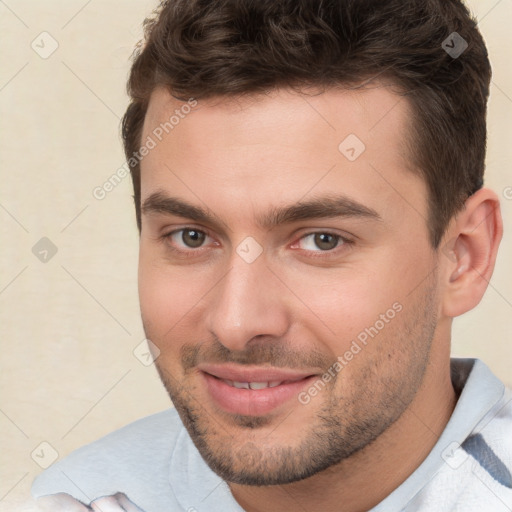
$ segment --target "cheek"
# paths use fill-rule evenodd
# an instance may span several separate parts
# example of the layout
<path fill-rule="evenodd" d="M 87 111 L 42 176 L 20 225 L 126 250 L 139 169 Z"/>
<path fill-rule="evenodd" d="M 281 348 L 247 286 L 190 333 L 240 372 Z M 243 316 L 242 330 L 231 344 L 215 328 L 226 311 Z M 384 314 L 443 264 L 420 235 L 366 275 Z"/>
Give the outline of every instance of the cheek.
<path fill-rule="evenodd" d="M 296 307 L 295 318 L 305 327 L 313 332 L 313 337 L 321 342 L 333 356 L 337 357 L 349 350 L 353 341 L 359 339 L 368 342 L 378 330 L 378 338 L 383 339 L 385 333 L 391 334 L 403 321 L 404 311 L 408 310 L 417 293 L 410 293 L 420 289 L 426 278 L 431 272 L 433 264 L 424 250 L 413 254 L 411 249 L 405 251 L 398 248 L 379 251 L 364 260 L 360 259 L 352 265 L 335 269 L 311 269 L 307 272 L 302 269 L 287 269 L 286 280 L 295 295 L 301 299 L 303 304 L 295 301 Z"/>
<path fill-rule="evenodd" d="M 394 317 L 393 304 L 400 300 L 401 292 L 393 281 L 389 282 L 388 276 L 377 271 L 365 269 L 343 268 L 322 273 L 312 272 L 307 276 L 304 272 L 298 280 L 289 275 L 288 282 L 295 283 L 292 288 L 294 295 L 302 299 L 302 304 L 296 301 L 295 318 L 309 330 L 314 331 L 314 338 L 322 342 L 334 357 L 344 354 L 354 339 L 366 329 L 371 327 L 390 310 L 389 317 Z"/>
<path fill-rule="evenodd" d="M 155 340 L 159 340 L 160 344 L 164 344 L 171 339 L 176 340 L 181 338 L 179 333 L 192 332 L 200 327 L 198 320 L 205 306 L 205 298 L 215 282 L 211 272 L 195 270 L 191 272 L 187 266 L 171 266 L 160 257 L 151 254 L 141 249 L 139 260 L 138 288 L 141 313 L 144 324 Z"/>
<path fill-rule="evenodd" d="M 141 251 L 139 262 L 138 289 L 141 312 L 144 323 L 147 327 L 151 326 L 152 335 L 160 338 L 180 320 L 186 313 L 188 300 L 186 300 L 187 289 L 182 287 L 181 280 L 174 275 L 167 266 L 159 264 L 152 258 Z"/>
<path fill-rule="evenodd" d="M 168 269 L 159 267 L 153 264 L 145 265 L 141 258 L 139 270 L 139 297 L 142 320 L 146 337 L 159 348 L 159 356 L 155 362 L 164 379 L 171 379 L 170 375 L 177 376 L 180 372 L 180 349 L 187 341 L 196 338 L 187 316 L 191 309 L 192 300 L 186 297 L 188 292 L 182 287 L 181 280 L 173 278 Z"/>

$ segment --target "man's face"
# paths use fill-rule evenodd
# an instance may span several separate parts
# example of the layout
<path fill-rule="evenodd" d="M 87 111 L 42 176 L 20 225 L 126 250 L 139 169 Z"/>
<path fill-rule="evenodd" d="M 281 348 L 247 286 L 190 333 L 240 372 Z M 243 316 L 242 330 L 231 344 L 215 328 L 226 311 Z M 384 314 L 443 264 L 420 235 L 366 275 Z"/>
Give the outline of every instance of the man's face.
<path fill-rule="evenodd" d="M 191 111 L 161 88 L 153 93 L 144 125 L 143 144 L 149 135 L 157 144 L 142 161 L 141 183 L 142 222 L 139 277 L 141 309 L 146 335 L 161 350 L 156 362 L 161 378 L 199 451 L 214 470 L 228 481 L 255 485 L 293 482 L 319 472 L 360 450 L 386 430 L 412 402 L 425 374 L 439 311 L 435 268 L 436 254 L 429 245 L 426 185 L 409 170 L 405 147 L 409 115 L 407 104 L 384 86 L 355 91 L 330 90 L 313 97 L 281 90 L 265 96 L 202 101 Z M 154 133 L 174 114 L 172 130 L 159 141 Z"/>

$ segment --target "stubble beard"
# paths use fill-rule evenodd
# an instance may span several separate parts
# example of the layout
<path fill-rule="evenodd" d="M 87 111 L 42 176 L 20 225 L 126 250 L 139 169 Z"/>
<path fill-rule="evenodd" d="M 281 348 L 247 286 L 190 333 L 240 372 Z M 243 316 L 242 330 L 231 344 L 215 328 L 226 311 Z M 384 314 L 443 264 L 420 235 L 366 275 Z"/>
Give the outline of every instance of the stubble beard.
<path fill-rule="evenodd" d="M 407 319 L 391 332 L 386 332 L 389 326 L 370 343 L 384 343 L 384 350 L 372 352 L 365 366 L 357 375 L 357 382 L 343 383 L 343 370 L 319 394 L 327 397 L 322 406 L 313 409 L 309 423 L 296 432 L 287 433 L 285 438 L 291 441 L 286 445 L 272 442 L 272 434 L 286 427 L 286 418 L 277 420 L 273 416 L 255 417 L 230 415 L 231 435 L 225 427 L 226 418 L 214 417 L 215 413 L 199 403 L 194 395 L 194 387 L 187 382 L 183 386 L 156 360 L 156 365 L 161 379 L 183 423 L 200 454 L 212 470 L 229 483 L 256 486 L 289 484 L 312 476 L 338 464 L 374 441 L 398 419 L 413 400 L 423 380 L 429 361 L 431 343 L 435 332 L 437 321 L 434 305 L 434 288 L 417 292 L 424 297 L 412 306 Z M 389 369 L 389 361 L 396 357 L 400 364 Z M 296 407 L 307 407 L 297 402 Z M 151 339 L 151 333 L 146 332 L 146 336 Z M 365 347 L 359 357 L 364 356 Z"/>

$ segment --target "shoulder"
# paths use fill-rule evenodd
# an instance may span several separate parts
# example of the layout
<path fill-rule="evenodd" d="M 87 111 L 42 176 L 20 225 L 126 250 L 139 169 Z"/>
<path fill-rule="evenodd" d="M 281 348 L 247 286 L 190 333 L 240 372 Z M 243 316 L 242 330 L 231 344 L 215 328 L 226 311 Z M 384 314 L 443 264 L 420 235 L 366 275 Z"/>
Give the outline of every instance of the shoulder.
<path fill-rule="evenodd" d="M 496 379 L 482 363 L 478 362 L 473 370 L 473 379 L 466 384 L 465 390 L 470 392 L 458 399 L 464 401 L 464 407 L 455 412 L 457 430 L 465 437 L 457 439 L 455 431 L 450 432 L 451 437 L 441 436 L 441 443 L 443 464 L 406 510 L 447 510 L 458 512 L 473 510 L 498 512 L 511 510 L 512 502 L 512 392 Z M 468 420 L 472 415 L 478 419 L 473 426 Z"/>
<path fill-rule="evenodd" d="M 473 372 L 475 377 L 467 382 L 466 388 L 470 388 L 471 392 L 466 397 L 464 408 L 470 414 L 475 411 L 482 410 L 481 416 L 465 439 L 460 444 L 465 453 L 472 461 L 474 474 L 489 479 L 512 492 L 512 390 L 504 386 L 481 361 L 476 360 Z M 462 417 L 461 426 L 465 426 L 464 421 L 469 417 L 467 412 Z"/>
<path fill-rule="evenodd" d="M 134 485 L 151 482 L 153 486 L 158 486 L 158 481 L 162 474 L 168 473 L 165 469 L 168 464 L 179 434 L 183 426 L 177 413 L 173 408 L 134 422 L 95 441 L 78 449 L 62 460 L 57 462 L 37 477 L 32 486 L 32 493 L 35 498 L 51 494 L 66 493 L 87 503 L 94 497 L 115 494 L 119 489 L 129 488 Z M 161 485 L 166 485 L 162 479 Z"/>
<path fill-rule="evenodd" d="M 474 430 L 471 436 L 467 438 L 463 446 L 467 452 L 475 458 L 484 467 L 489 471 L 489 467 L 493 466 L 497 473 L 503 474 L 501 480 L 508 488 L 512 490 L 512 390 L 506 388 L 501 399 L 489 412 L 481 421 Z"/>

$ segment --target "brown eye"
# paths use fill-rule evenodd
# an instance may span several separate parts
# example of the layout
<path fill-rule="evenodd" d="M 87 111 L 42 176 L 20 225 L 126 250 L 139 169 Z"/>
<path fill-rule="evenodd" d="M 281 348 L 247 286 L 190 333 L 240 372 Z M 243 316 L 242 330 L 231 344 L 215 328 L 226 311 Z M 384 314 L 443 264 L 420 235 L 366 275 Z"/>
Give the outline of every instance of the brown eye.
<path fill-rule="evenodd" d="M 300 242 L 301 248 L 310 251 L 314 252 L 331 251 L 344 243 L 345 241 L 340 235 L 324 232 L 316 232 L 303 236 Z"/>
<path fill-rule="evenodd" d="M 181 240 L 187 247 L 194 248 L 200 247 L 203 244 L 206 237 L 206 234 L 200 231 L 193 229 L 185 229 L 180 231 L 182 232 L 181 236 Z"/>
<path fill-rule="evenodd" d="M 338 236 L 327 233 L 315 233 L 314 236 L 314 243 L 319 249 L 324 250 L 331 250 L 337 247 L 340 237 Z"/>

